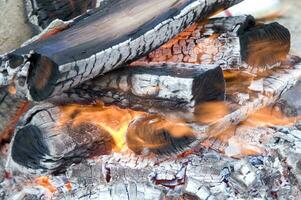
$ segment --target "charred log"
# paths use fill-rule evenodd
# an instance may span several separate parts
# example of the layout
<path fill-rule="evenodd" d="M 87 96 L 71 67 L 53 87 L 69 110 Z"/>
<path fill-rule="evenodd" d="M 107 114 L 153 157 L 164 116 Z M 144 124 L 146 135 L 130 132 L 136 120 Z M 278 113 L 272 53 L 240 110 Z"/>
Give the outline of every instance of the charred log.
<path fill-rule="evenodd" d="M 39 30 L 42 30 L 48 26 L 53 20 L 58 19 L 65 20 L 69 20 L 87 12 L 88 9 L 92 9 L 96 7 L 96 0 L 62 0 L 56 1 L 50 0 L 25 0 L 26 12 L 29 22 L 33 25 Z"/>
<path fill-rule="evenodd" d="M 64 170 L 64 167 L 75 162 L 78 162 L 85 158 L 96 154 L 100 155 L 110 153 L 114 145 L 114 142 L 110 134 L 104 129 L 91 123 L 87 122 L 80 123 L 75 125 L 68 121 L 61 124 L 59 122 L 61 113 L 60 108 L 52 105 L 36 106 L 28 112 L 21 121 L 19 127 L 16 131 L 12 141 L 11 152 L 11 158 L 15 164 L 15 168 L 24 167 L 29 170 L 33 170 L 41 172 L 50 172 Z M 77 113 L 75 112 L 71 114 L 75 117 Z"/>
<path fill-rule="evenodd" d="M 96 142 L 97 147 L 110 144 L 114 147 L 118 144 L 114 138 L 113 143 L 107 142 L 103 142 L 105 137 L 110 141 L 114 134 L 102 134 L 104 127 L 101 121 L 105 119 L 105 124 L 113 123 L 118 125 L 123 124 L 123 128 L 116 130 L 123 130 L 124 135 L 120 138 L 126 138 L 127 134 L 124 130 L 130 125 L 130 133 L 127 138 L 127 144 L 130 149 L 137 153 L 145 153 L 145 149 L 150 152 L 168 154 L 171 152 L 178 152 L 189 147 L 193 147 L 206 139 L 218 136 L 220 133 L 244 120 L 251 114 L 264 107 L 273 103 L 282 94 L 295 84 L 301 76 L 301 66 L 298 64 L 291 68 L 281 68 L 274 72 L 268 77 L 262 80 L 258 79 L 254 80 L 250 86 L 239 88 L 230 88 L 229 92 L 233 90 L 236 92 L 228 94 L 228 102 L 231 106 L 232 110 L 221 117 L 207 124 L 198 121 L 199 116 L 186 116 L 183 114 L 176 118 L 179 113 L 174 113 L 173 120 L 180 123 L 181 126 L 152 126 L 157 123 L 146 120 L 151 118 L 142 118 L 134 122 L 137 117 L 143 117 L 145 113 L 138 112 L 124 109 L 117 112 L 108 109 L 105 113 L 102 106 L 100 109 L 92 105 L 80 106 L 73 110 L 68 106 L 48 106 L 36 107 L 31 111 L 27 113 L 21 121 L 13 139 L 8 166 L 13 170 L 25 172 L 29 171 L 36 173 L 41 172 L 48 173 L 61 169 L 71 163 L 76 162 L 78 157 L 82 158 L 93 154 L 90 150 Z M 80 139 L 74 139 L 70 131 L 70 123 L 72 129 L 83 123 L 93 124 L 91 126 L 100 131 L 89 131 L 92 133 L 86 133 L 80 134 Z M 159 144 L 162 138 L 167 145 L 157 149 L 153 148 L 149 144 L 154 143 Z M 176 127 L 177 131 L 181 130 L 177 127 L 184 127 L 183 135 L 175 135 L 169 127 Z M 132 145 L 134 136 L 141 137 L 138 146 Z M 248 98 L 240 98 L 240 94 L 242 95 L 244 90 L 249 92 Z M 145 133 L 151 134 L 155 133 L 156 137 L 142 133 L 146 129 L 140 126 L 146 126 L 147 130 Z M 258 81 L 262 85 L 260 91 L 256 86 Z M 58 116 L 65 116 L 66 120 L 59 120 Z M 45 144 L 53 148 L 41 148 Z M 44 144 L 37 149 L 37 145 L 32 143 Z M 117 124 L 115 120 L 124 120 L 125 123 L 118 122 Z M 43 154 L 48 156 L 33 156 Z M 96 155 L 101 155 L 104 151 L 101 152 Z M 38 164 L 33 164 L 33 160 Z M 114 109 L 120 109 L 115 106 Z M 30 132 L 25 135 L 24 132 Z M 45 137 L 41 137 L 44 133 Z M 236 96 L 238 99 L 234 100 Z"/>
<path fill-rule="evenodd" d="M 251 16 L 240 16 L 236 17 L 231 17 L 211 19 L 204 24 L 200 23 L 188 29 L 181 33 L 174 39 L 169 42 L 140 60 L 143 62 L 174 62 L 197 63 L 204 64 L 221 63 L 224 70 L 250 67 L 253 68 L 265 67 L 269 65 L 274 65 L 286 59 L 290 49 L 290 34 L 288 30 L 278 23 L 264 24 L 256 24 L 255 19 Z"/>
<path fill-rule="evenodd" d="M 61 93 L 99 75 L 107 72 L 122 65 L 126 62 L 136 59 L 148 53 L 161 45 L 167 41 L 197 20 L 202 20 L 217 11 L 233 5 L 242 0 L 220 1 L 214 1 L 196 0 L 192 1 L 184 0 L 179 1 L 173 0 L 163 1 L 149 1 L 123 0 L 121 1 L 110 1 L 110 4 L 104 9 L 99 9 L 77 21 L 68 29 L 46 39 L 41 41 L 37 41 L 13 51 L 2 58 L 0 81 L 0 85 L 6 85 L 13 80 L 17 89 L 17 93 L 22 97 L 38 101 L 44 100 L 51 96 Z M 11 66 L 10 63 L 18 63 Z"/>
<path fill-rule="evenodd" d="M 129 66 L 113 71 L 93 80 L 84 83 L 76 88 L 66 92 L 58 99 L 65 100 L 72 100 L 82 99 L 90 101 L 93 100 L 100 100 L 108 104 L 118 105 L 124 108 L 130 108 L 138 110 L 151 111 L 162 110 L 194 111 L 195 107 L 203 102 L 212 101 L 223 101 L 225 96 L 225 83 L 222 70 L 218 65 L 209 65 L 205 66 L 189 64 L 156 64 L 158 65 L 136 66 Z"/>

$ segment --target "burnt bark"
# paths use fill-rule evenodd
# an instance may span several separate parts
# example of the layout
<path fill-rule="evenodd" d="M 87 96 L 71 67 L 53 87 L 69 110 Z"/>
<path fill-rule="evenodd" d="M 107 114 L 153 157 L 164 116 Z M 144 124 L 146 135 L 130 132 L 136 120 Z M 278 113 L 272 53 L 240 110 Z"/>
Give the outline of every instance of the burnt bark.
<path fill-rule="evenodd" d="M 58 98 L 60 102 L 67 100 L 87 100 L 89 101 L 100 100 L 110 105 L 118 105 L 124 108 L 129 108 L 151 112 L 160 111 L 176 110 L 181 111 L 194 111 L 196 106 L 207 101 L 223 101 L 225 96 L 225 83 L 222 70 L 218 65 L 208 65 L 178 64 L 157 64 L 155 65 L 146 65 L 138 66 L 130 65 L 108 73 L 103 76 L 97 78 L 90 81 L 86 82 L 75 88 L 66 92 Z"/>
<path fill-rule="evenodd" d="M 74 18 L 85 13 L 90 9 L 94 9 L 96 6 L 96 0 L 39 0 L 25 0 L 26 10 L 26 14 L 29 21 L 34 27 L 40 31 L 47 27 L 53 20 L 58 19 L 64 20 L 66 21 Z"/>
<path fill-rule="evenodd" d="M 34 42 L 18 49 L 6 55 L 1 58 L 2 62 L 1 66 L 0 85 L 7 85 L 13 79 L 17 89 L 17 92 L 20 96 L 37 101 L 45 100 L 51 96 L 61 93 L 99 75 L 107 72 L 120 66 L 126 62 L 134 60 L 148 53 L 166 42 L 174 36 L 193 23 L 198 20 L 203 20 L 208 17 L 216 11 L 229 7 L 241 1 L 240 0 L 222 1 L 214 1 L 196 0 L 192 1 L 184 0 L 179 1 L 173 0 L 163 1 L 149 1 L 124 0 L 120 1 L 110 1 L 110 4 L 104 9 L 98 9 L 76 21 L 72 24 L 70 28 L 43 40 Z"/>
<path fill-rule="evenodd" d="M 205 23 L 199 23 L 179 34 L 178 36 L 140 60 L 140 62 L 176 62 L 195 63 L 206 64 L 221 63 L 224 70 L 244 68 L 264 68 L 269 65 L 274 65 L 286 59 L 290 49 L 290 34 L 288 30 L 278 23 L 264 24 L 257 24 L 252 16 L 238 16 L 234 17 L 218 18 L 211 19 Z"/>

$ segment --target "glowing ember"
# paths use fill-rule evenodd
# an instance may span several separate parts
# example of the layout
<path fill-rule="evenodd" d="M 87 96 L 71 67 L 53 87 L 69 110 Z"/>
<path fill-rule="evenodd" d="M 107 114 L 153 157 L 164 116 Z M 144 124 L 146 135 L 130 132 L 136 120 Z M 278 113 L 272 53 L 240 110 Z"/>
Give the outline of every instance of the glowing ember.
<path fill-rule="evenodd" d="M 50 179 L 46 176 L 41 176 L 37 178 L 36 178 L 35 182 L 39 185 L 47 189 L 51 192 L 53 193 L 57 191 L 57 189 L 53 184 Z"/>

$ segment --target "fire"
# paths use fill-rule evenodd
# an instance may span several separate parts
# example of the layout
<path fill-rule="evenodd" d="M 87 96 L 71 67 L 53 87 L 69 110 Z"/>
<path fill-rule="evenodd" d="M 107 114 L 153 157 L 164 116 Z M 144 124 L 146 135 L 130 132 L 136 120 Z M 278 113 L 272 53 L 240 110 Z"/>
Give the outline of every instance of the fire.
<path fill-rule="evenodd" d="M 148 149 L 152 152 L 160 153 L 165 152 L 176 152 L 178 147 L 184 149 L 186 145 L 190 144 L 194 139 L 194 131 L 188 126 L 180 120 L 170 118 L 157 115 L 147 115 L 149 116 L 139 118 L 133 122 L 130 126 L 126 137 L 128 147 L 137 154 L 148 153 Z"/>
<path fill-rule="evenodd" d="M 127 109 L 122 109 L 116 106 L 105 106 L 99 103 L 92 105 L 84 105 L 72 104 L 61 107 L 61 115 L 60 124 L 64 124 L 71 123 L 72 126 L 75 127 L 82 123 L 87 123 L 85 122 L 91 123 L 96 126 L 109 132 L 114 140 L 114 145 L 115 145 L 113 150 L 117 152 L 121 151 L 124 147 L 126 142 L 125 137 L 129 125 L 136 117 L 144 115 L 144 113 Z"/>
<path fill-rule="evenodd" d="M 218 101 L 220 102 L 209 102 L 203 103 L 197 107 L 196 112 L 195 120 L 200 123 L 205 124 L 209 124 L 214 122 L 222 118 L 226 115 L 230 113 L 230 109 L 227 104 L 226 102 L 222 102 Z"/>

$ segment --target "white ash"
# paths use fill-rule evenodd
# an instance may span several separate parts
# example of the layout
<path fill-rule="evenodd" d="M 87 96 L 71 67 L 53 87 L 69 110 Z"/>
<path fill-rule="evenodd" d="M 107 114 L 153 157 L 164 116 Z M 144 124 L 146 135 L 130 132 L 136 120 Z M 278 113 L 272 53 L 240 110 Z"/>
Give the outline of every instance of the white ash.
<path fill-rule="evenodd" d="M 187 193 L 202 199 L 296 199 L 301 195 L 300 187 L 301 175 L 300 159 L 301 149 L 301 131 L 294 127 L 260 128 L 241 126 L 239 131 L 233 137 L 244 139 L 246 145 L 256 143 L 265 150 L 258 155 L 248 156 L 241 156 L 238 160 L 209 149 L 198 149 L 195 153 L 182 158 L 171 157 L 164 160 L 152 159 L 125 154 L 114 154 L 72 165 L 65 174 L 48 177 L 58 189 L 56 193 L 50 193 L 52 199 L 98 199 L 101 195 L 104 199 L 113 200 L 122 198 L 127 200 L 138 199 L 162 199 L 168 197 L 178 198 Z M 24 192 L 24 188 L 14 188 L 14 192 L 8 191 L 6 186 L 5 194 L 6 199 Z M 37 190 L 38 185 L 32 184 L 31 189 L 26 188 L 27 193 L 32 190 L 31 195 L 42 196 Z M 68 181 L 73 186 L 70 191 L 64 186 Z M 48 197 L 49 191 L 45 192 L 43 197 Z"/>

